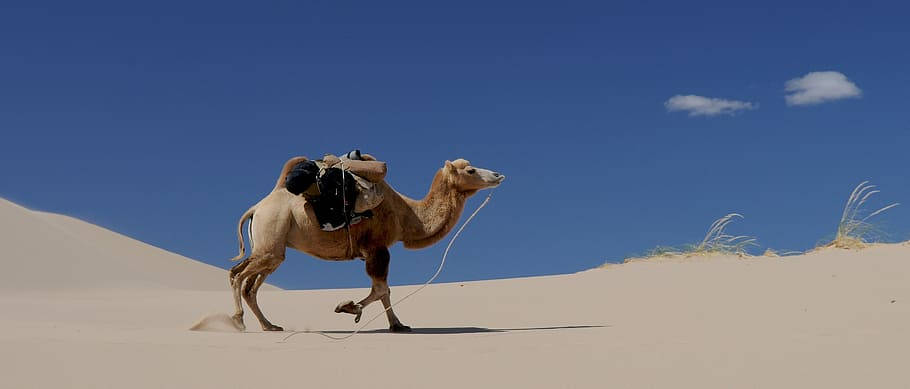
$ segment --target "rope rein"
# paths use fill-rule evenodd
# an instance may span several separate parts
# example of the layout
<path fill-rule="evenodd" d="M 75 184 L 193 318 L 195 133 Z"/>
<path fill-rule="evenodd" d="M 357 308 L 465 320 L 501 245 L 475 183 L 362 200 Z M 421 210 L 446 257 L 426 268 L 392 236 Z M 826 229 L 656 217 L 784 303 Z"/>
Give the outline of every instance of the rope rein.
<path fill-rule="evenodd" d="M 465 221 L 450 240 L 445 250 L 440 263 L 435 273 L 423 284 L 418 288 L 403 297 L 389 306 L 389 307 L 378 313 L 352 332 L 344 336 L 333 336 L 322 331 L 312 330 L 294 331 L 276 343 L 283 343 L 294 336 L 303 333 L 308 333 L 317 334 L 333 340 L 341 341 L 349 339 L 360 332 L 373 321 L 397 305 L 425 288 L 437 278 L 443 269 L 448 254 L 454 242 L 468 224 L 489 201 L 493 193 L 492 189 L 484 200 Z"/>

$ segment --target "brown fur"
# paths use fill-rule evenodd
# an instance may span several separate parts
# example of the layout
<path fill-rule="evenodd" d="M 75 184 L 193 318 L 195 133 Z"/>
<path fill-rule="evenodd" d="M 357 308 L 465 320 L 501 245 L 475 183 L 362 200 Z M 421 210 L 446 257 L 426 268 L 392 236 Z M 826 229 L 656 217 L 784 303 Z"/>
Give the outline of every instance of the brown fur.
<path fill-rule="evenodd" d="M 381 300 L 385 308 L 390 307 L 390 294 L 387 282 L 389 259 L 388 247 L 400 241 L 408 248 L 414 249 L 426 247 L 439 241 L 455 226 L 463 210 L 466 199 L 481 189 L 495 187 L 503 181 L 504 176 L 488 170 L 473 167 L 465 160 L 447 161 L 434 177 L 428 193 L 422 200 L 413 200 L 397 192 L 384 182 L 378 184 L 383 192 L 384 201 L 372 211 L 375 216 L 349 228 L 331 232 L 321 231 L 311 208 L 303 197 L 291 195 L 284 187 L 285 177 L 296 162 L 305 161 L 306 157 L 296 157 L 286 161 L 273 191 L 243 215 L 238 224 L 238 236 L 240 241 L 240 259 L 245 254 L 241 228 L 247 218 L 251 218 L 251 256 L 232 268 L 230 274 L 235 303 L 234 321 L 238 328 L 244 329 L 241 295 L 259 320 L 264 330 L 282 330 L 266 319 L 257 305 L 256 294 L 266 277 L 276 269 L 284 259 L 287 246 L 325 260 L 347 260 L 362 258 L 373 284 L 369 295 L 356 304 L 350 301 L 340 303 L 335 311 L 355 314 L 358 321 L 363 307 L 376 300 Z M 390 309 L 386 311 L 392 331 L 408 331 Z"/>

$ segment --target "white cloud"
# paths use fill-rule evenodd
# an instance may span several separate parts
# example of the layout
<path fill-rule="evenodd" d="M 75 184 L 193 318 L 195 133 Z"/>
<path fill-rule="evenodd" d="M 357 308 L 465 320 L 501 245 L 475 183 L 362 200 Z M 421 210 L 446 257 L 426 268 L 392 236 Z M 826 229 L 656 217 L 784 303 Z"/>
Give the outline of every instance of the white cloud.
<path fill-rule="evenodd" d="M 685 111 L 689 112 L 689 116 L 714 116 L 724 114 L 732 115 L 741 110 L 748 110 L 755 109 L 759 106 L 750 102 L 712 98 L 694 95 L 676 95 L 667 100 L 664 104 L 668 112 L 679 111 Z"/>
<path fill-rule="evenodd" d="M 863 92 L 842 73 L 834 71 L 823 71 L 821 72 L 811 72 L 802 77 L 789 80 L 785 85 L 785 90 L 792 93 L 785 96 L 786 102 L 789 106 L 808 105 L 817 104 L 830 101 L 861 96 Z"/>

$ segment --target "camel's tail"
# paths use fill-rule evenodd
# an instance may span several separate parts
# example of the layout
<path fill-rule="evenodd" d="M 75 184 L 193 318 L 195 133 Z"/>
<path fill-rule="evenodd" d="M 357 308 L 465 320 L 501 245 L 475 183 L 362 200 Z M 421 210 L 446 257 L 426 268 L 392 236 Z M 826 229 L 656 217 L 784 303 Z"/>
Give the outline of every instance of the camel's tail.
<path fill-rule="evenodd" d="M 237 229 L 237 236 L 239 244 L 239 252 L 238 256 L 230 259 L 230 261 L 235 261 L 239 260 L 245 256 L 245 247 L 244 240 L 242 232 L 242 228 L 244 223 L 247 219 L 250 219 L 250 235 L 249 233 L 251 248 L 252 250 L 252 217 L 257 207 L 256 204 L 250 208 L 243 214 L 238 222 Z"/>

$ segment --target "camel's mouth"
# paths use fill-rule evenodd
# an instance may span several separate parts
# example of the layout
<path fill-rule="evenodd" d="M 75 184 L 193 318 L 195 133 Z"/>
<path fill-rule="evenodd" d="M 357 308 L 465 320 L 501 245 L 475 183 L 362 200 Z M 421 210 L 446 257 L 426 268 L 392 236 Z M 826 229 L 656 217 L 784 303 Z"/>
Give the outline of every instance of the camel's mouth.
<path fill-rule="evenodd" d="M 464 171 L 464 177 L 468 182 L 473 181 L 472 185 L 467 183 L 466 187 L 473 187 L 473 190 L 489 188 L 494 188 L 501 184 L 505 180 L 505 176 L 497 172 L 485 169 L 471 167 Z"/>

